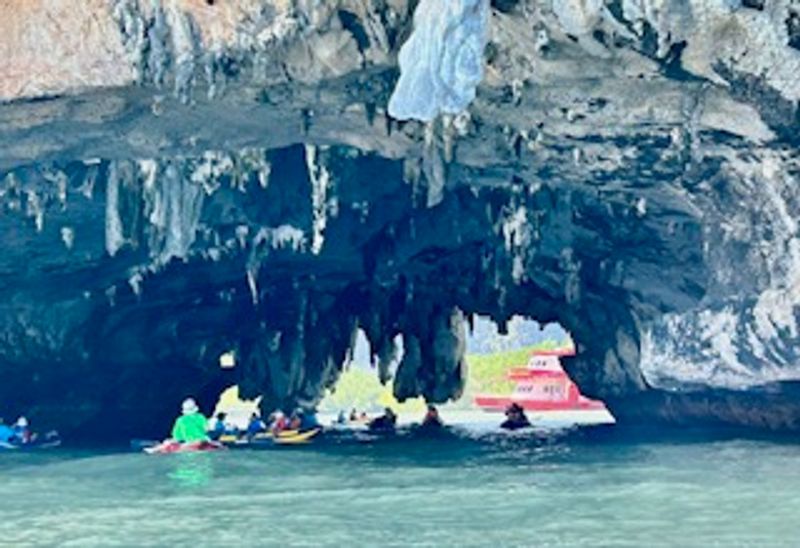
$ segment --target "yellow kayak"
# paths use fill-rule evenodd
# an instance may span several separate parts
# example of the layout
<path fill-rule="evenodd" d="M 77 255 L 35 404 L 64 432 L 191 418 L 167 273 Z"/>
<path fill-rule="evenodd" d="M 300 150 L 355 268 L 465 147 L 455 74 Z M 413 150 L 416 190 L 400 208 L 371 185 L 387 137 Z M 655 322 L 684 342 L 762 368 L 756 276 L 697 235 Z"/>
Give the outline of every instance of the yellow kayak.
<path fill-rule="evenodd" d="M 245 439 L 232 434 L 227 434 L 219 437 L 218 441 L 225 443 L 236 443 L 241 442 Z M 251 440 L 265 440 L 272 439 L 275 435 L 270 431 L 268 432 L 262 432 L 252 436 Z M 286 437 L 290 438 L 296 436 L 300 433 L 299 430 L 285 430 L 278 433 L 277 436 L 282 438 Z"/>
<path fill-rule="evenodd" d="M 234 435 L 224 435 L 219 438 L 218 442 L 231 446 L 247 446 L 254 442 L 261 442 L 270 441 L 281 444 L 290 444 L 305 443 L 320 432 L 322 428 L 317 428 L 302 432 L 296 429 L 288 430 L 284 430 L 275 434 L 272 432 L 264 432 L 257 434 L 251 438 L 239 438 Z"/>
<path fill-rule="evenodd" d="M 309 441 L 322 430 L 319 428 L 315 428 L 301 433 L 297 431 L 283 431 L 277 437 L 273 439 L 273 442 L 277 444 L 301 444 Z"/>
<path fill-rule="evenodd" d="M 238 441 L 238 437 L 235 435 L 229 434 L 219 436 L 218 441 L 222 443 L 235 443 Z"/>

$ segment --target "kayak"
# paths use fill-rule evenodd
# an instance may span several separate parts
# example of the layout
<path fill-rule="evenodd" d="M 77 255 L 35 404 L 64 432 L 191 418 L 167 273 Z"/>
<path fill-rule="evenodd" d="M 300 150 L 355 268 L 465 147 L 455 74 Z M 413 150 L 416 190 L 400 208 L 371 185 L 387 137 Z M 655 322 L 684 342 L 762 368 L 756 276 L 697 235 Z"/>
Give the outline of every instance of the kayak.
<path fill-rule="evenodd" d="M 224 450 L 226 446 L 221 443 L 210 441 L 204 441 L 183 443 L 171 440 L 167 440 L 156 445 L 143 448 L 144 452 L 148 454 L 167 454 L 176 453 L 199 452 L 206 452 Z"/>
<path fill-rule="evenodd" d="M 274 434 L 271 432 L 260 433 L 250 438 L 238 438 L 235 436 L 224 436 L 220 437 L 219 441 L 228 447 L 235 448 L 252 448 L 305 443 L 321 432 L 321 428 L 314 428 L 307 431 L 301 432 L 297 430 L 287 430 Z"/>
<path fill-rule="evenodd" d="M 248 443 L 252 441 L 256 441 L 271 440 L 276 437 L 274 433 L 270 431 L 265 432 L 261 432 L 249 437 L 245 436 L 241 437 L 233 434 L 226 434 L 219 437 L 218 441 L 225 444 L 237 444 Z M 281 438 L 290 437 L 288 438 L 298 435 L 301 431 L 292 429 L 294 430 L 285 430 L 278 432 L 277 437 Z"/>
<path fill-rule="evenodd" d="M 61 445 L 61 439 L 56 435 L 49 435 L 27 443 L 0 442 L 0 450 L 19 451 L 23 451 L 42 450 L 55 448 Z"/>
<path fill-rule="evenodd" d="M 341 432 L 367 431 L 369 427 L 368 423 L 364 422 L 348 422 L 346 423 L 332 423 L 329 429 L 334 431 Z"/>
<path fill-rule="evenodd" d="M 279 433 L 278 437 L 273 438 L 273 443 L 281 445 L 296 444 L 301 444 L 309 442 L 315 436 L 320 433 L 321 428 L 314 428 L 304 432 L 290 431 L 286 431 Z"/>

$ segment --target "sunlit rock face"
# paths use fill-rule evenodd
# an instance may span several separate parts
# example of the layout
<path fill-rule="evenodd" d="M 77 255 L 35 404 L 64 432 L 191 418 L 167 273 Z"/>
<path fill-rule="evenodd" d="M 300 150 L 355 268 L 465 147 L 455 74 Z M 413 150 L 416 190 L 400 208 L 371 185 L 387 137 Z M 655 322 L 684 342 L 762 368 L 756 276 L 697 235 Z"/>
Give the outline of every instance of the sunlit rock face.
<path fill-rule="evenodd" d="M 359 326 L 369 337 L 379 376 L 394 379 L 397 396 L 443 401 L 461 394 L 465 331 L 473 314 L 487 314 L 501 325 L 516 313 L 563 324 L 575 337 L 579 354 L 567 366 L 585 393 L 606 399 L 624 424 L 640 420 L 800 429 L 800 407 L 796 395 L 800 264 L 798 166 L 796 148 L 800 19 L 791 1 L 459 1 L 446 13 L 433 9 L 435 1 L 99 1 L 79 10 L 64 2 L 20 3 L 3 22 L 0 91 L 1 256 L 0 413 L 30 412 L 36 420 L 84 433 L 113 420 L 136 436 L 165 428 L 179 399 L 192 393 L 208 407 L 222 386 L 239 382 L 246 396 L 264 394 L 264 406 L 313 405 L 338 376 Z M 235 369 L 219 369 L 218 356 L 231 349 L 238 359 Z M 404 352 L 397 368 L 394 341 L 399 334 Z"/>

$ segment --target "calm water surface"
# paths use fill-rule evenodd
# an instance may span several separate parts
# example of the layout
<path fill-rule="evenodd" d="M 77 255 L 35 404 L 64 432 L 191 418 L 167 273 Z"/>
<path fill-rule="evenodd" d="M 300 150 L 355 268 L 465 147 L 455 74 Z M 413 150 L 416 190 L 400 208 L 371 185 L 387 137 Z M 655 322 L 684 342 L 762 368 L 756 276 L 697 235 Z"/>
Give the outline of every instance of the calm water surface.
<path fill-rule="evenodd" d="M 300 448 L 156 456 L 123 452 L 65 451 L 35 454 L 0 454 L 0 544 L 82 546 L 244 546 L 269 545 L 336 546 L 797 546 L 800 538 L 800 445 L 743 440 L 669 443 L 594 441 L 565 437 L 464 433 L 443 439 L 335 440 Z"/>

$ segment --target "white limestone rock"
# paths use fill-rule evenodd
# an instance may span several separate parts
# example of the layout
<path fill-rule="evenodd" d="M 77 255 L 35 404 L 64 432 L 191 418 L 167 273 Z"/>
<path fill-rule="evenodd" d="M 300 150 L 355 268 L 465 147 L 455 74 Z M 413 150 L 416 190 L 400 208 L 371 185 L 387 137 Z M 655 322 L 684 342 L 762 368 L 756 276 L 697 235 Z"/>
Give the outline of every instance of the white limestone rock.
<path fill-rule="evenodd" d="M 427 123 L 441 113 L 457 114 L 466 109 L 475 97 L 476 88 L 483 78 L 483 52 L 487 41 L 489 8 L 489 0 L 452 0 L 444 3 L 439 0 L 421 0 L 414 16 L 414 31 L 400 51 L 399 60 L 401 74 L 389 103 L 389 115 L 400 120 L 416 119 Z"/>

